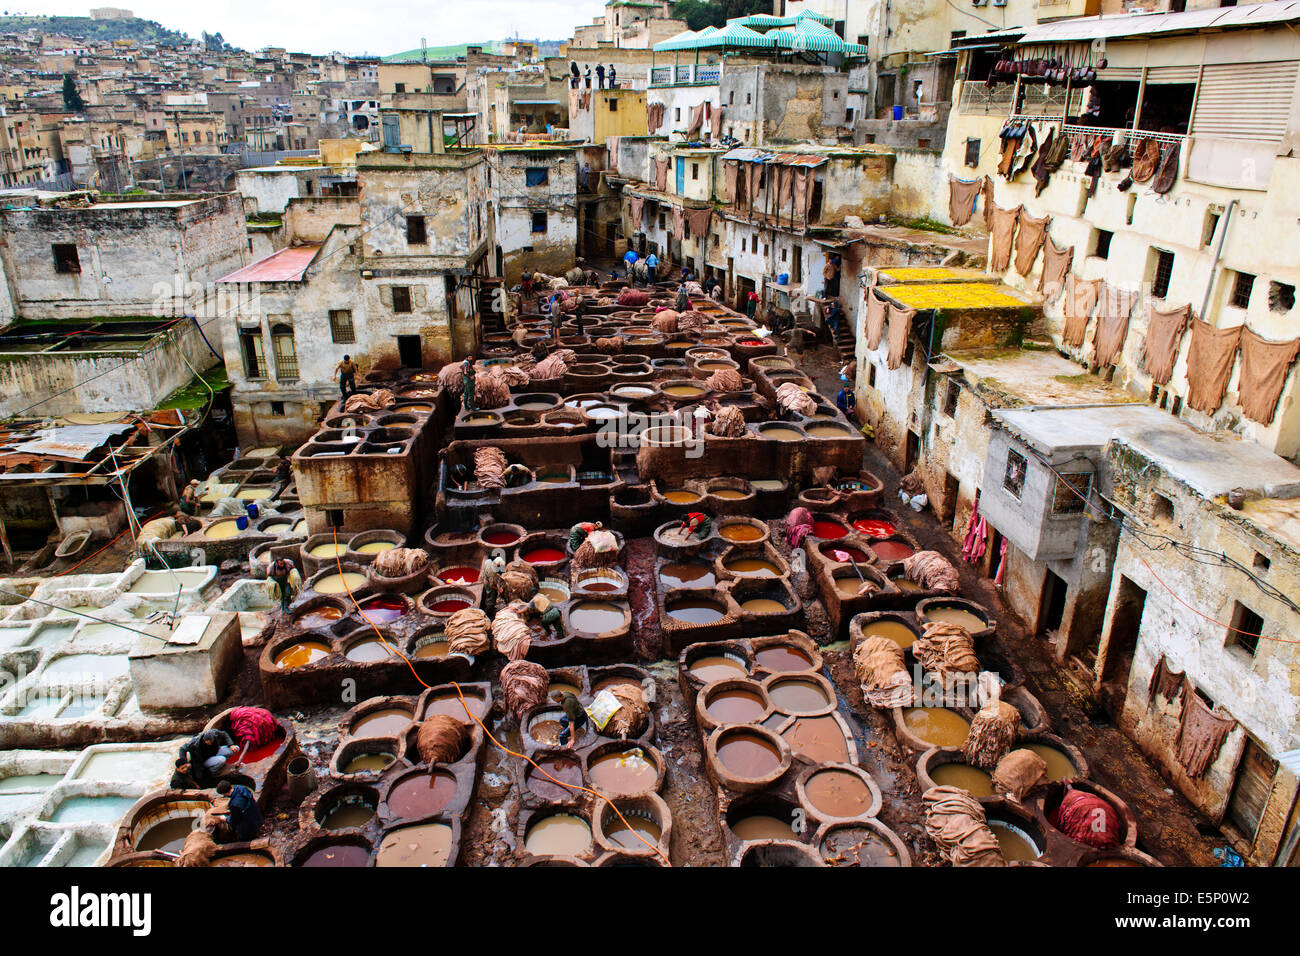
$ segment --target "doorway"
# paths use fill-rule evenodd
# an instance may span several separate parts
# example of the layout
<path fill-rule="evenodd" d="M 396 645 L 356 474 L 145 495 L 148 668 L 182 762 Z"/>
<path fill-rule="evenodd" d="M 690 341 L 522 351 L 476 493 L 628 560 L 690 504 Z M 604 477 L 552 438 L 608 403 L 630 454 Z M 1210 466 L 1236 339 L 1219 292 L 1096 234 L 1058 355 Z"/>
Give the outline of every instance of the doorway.
<path fill-rule="evenodd" d="M 905 452 L 904 466 L 902 470 L 904 475 L 910 475 L 919 460 L 921 447 L 921 438 L 918 432 L 908 430 Z"/>
<path fill-rule="evenodd" d="M 423 362 L 420 335 L 399 335 L 397 339 L 400 366 L 404 368 L 423 368 Z"/>
<path fill-rule="evenodd" d="M 1064 580 L 1049 568 L 1045 572 L 1040 607 L 1038 635 L 1054 640 L 1062 625 L 1068 594 L 1068 586 Z"/>
<path fill-rule="evenodd" d="M 1236 779 L 1227 810 L 1227 819 L 1238 829 L 1249 842 L 1253 843 L 1277 773 L 1278 761 L 1273 758 L 1253 740 L 1248 738 L 1237 772 Z"/>
<path fill-rule="evenodd" d="M 1116 599 L 1101 672 L 1101 690 L 1106 703 L 1115 714 L 1122 706 L 1141 628 L 1147 592 L 1125 576 L 1120 575 L 1119 589 Z"/>

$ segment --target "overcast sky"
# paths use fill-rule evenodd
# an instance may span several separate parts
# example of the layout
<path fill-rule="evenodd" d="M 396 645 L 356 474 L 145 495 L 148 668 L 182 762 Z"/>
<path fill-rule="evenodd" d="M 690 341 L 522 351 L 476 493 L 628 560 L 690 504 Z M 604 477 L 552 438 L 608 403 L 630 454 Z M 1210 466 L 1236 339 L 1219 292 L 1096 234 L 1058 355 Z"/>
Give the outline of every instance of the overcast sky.
<path fill-rule="evenodd" d="M 201 4 L 161 0 L 91 0 L 83 7 L 55 0 L 0 0 L 0 8 L 12 14 L 86 16 L 92 6 L 117 6 L 131 9 L 136 15 L 198 38 L 202 31 L 220 32 L 227 42 L 246 49 L 283 45 L 293 51 L 320 53 L 332 52 L 386 54 L 418 48 L 423 37 L 431 47 L 518 36 L 552 40 L 570 38 L 575 27 L 603 14 L 604 0 L 372 0 L 362 3 L 343 3 L 338 0 L 213 0 Z"/>

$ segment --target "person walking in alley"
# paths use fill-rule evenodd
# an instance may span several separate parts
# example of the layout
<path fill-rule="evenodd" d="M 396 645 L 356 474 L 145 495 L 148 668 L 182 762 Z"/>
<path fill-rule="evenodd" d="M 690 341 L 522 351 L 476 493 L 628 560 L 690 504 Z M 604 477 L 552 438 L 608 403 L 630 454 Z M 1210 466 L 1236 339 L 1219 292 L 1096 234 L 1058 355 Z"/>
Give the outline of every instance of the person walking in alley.
<path fill-rule="evenodd" d="M 747 293 L 746 310 L 746 315 L 749 320 L 754 320 L 756 316 L 758 305 L 758 297 L 756 292 L 751 291 Z"/>
<path fill-rule="evenodd" d="M 350 395 L 356 393 L 355 379 L 358 370 L 356 363 L 352 361 L 350 355 L 345 355 L 335 368 L 339 376 L 341 399 L 345 401 Z"/>
<path fill-rule="evenodd" d="M 678 289 L 675 302 L 675 309 L 680 314 L 690 310 L 691 304 L 685 282 L 683 282 Z"/>
<path fill-rule="evenodd" d="M 843 316 L 842 310 L 838 300 L 832 300 L 826 311 L 826 323 L 832 339 L 832 345 L 838 340 L 840 323 Z"/>
<path fill-rule="evenodd" d="M 653 251 L 645 259 L 647 270 L 648 283 L 652 285 L 658 281 L 658 272 L 659 260 Z"/>

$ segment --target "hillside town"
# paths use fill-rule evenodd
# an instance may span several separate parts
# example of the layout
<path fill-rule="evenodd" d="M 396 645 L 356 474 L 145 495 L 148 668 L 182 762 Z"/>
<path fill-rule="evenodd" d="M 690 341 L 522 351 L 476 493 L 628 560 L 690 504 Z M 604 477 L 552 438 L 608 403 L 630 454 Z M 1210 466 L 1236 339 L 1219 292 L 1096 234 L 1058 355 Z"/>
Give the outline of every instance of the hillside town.
<path fill-rule="evenodd" d="M 54 19 L 0 16 L 0 867 L 1300 867 L 1300 189 L 1300 4 L 1290 0 L 776 0 L 702 26 L 696 18 L 721 3 L 609 0 L 603 14 L 556 41 L 500 39 L 447 47 L 433 7 L 408 50 L 375 56 L 237 48 L 213 33 L 196 40 L 112 7 Z"/>

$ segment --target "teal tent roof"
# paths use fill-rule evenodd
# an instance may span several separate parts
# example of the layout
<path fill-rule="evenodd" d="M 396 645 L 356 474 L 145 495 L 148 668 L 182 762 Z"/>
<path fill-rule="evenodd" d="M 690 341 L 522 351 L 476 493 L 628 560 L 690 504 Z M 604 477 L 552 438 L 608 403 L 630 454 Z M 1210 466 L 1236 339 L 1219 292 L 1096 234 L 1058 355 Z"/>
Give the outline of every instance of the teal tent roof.
<path fill-rule="evenodd" d="M 810 19 L 805 19 L 794 26 L 772 31 L 766 35 L 780 48 L 794 52 L 838 53 L 850 56 L 866 56 L 870 49 L 864 45 L 846 42 L 833 31 Z"/>

